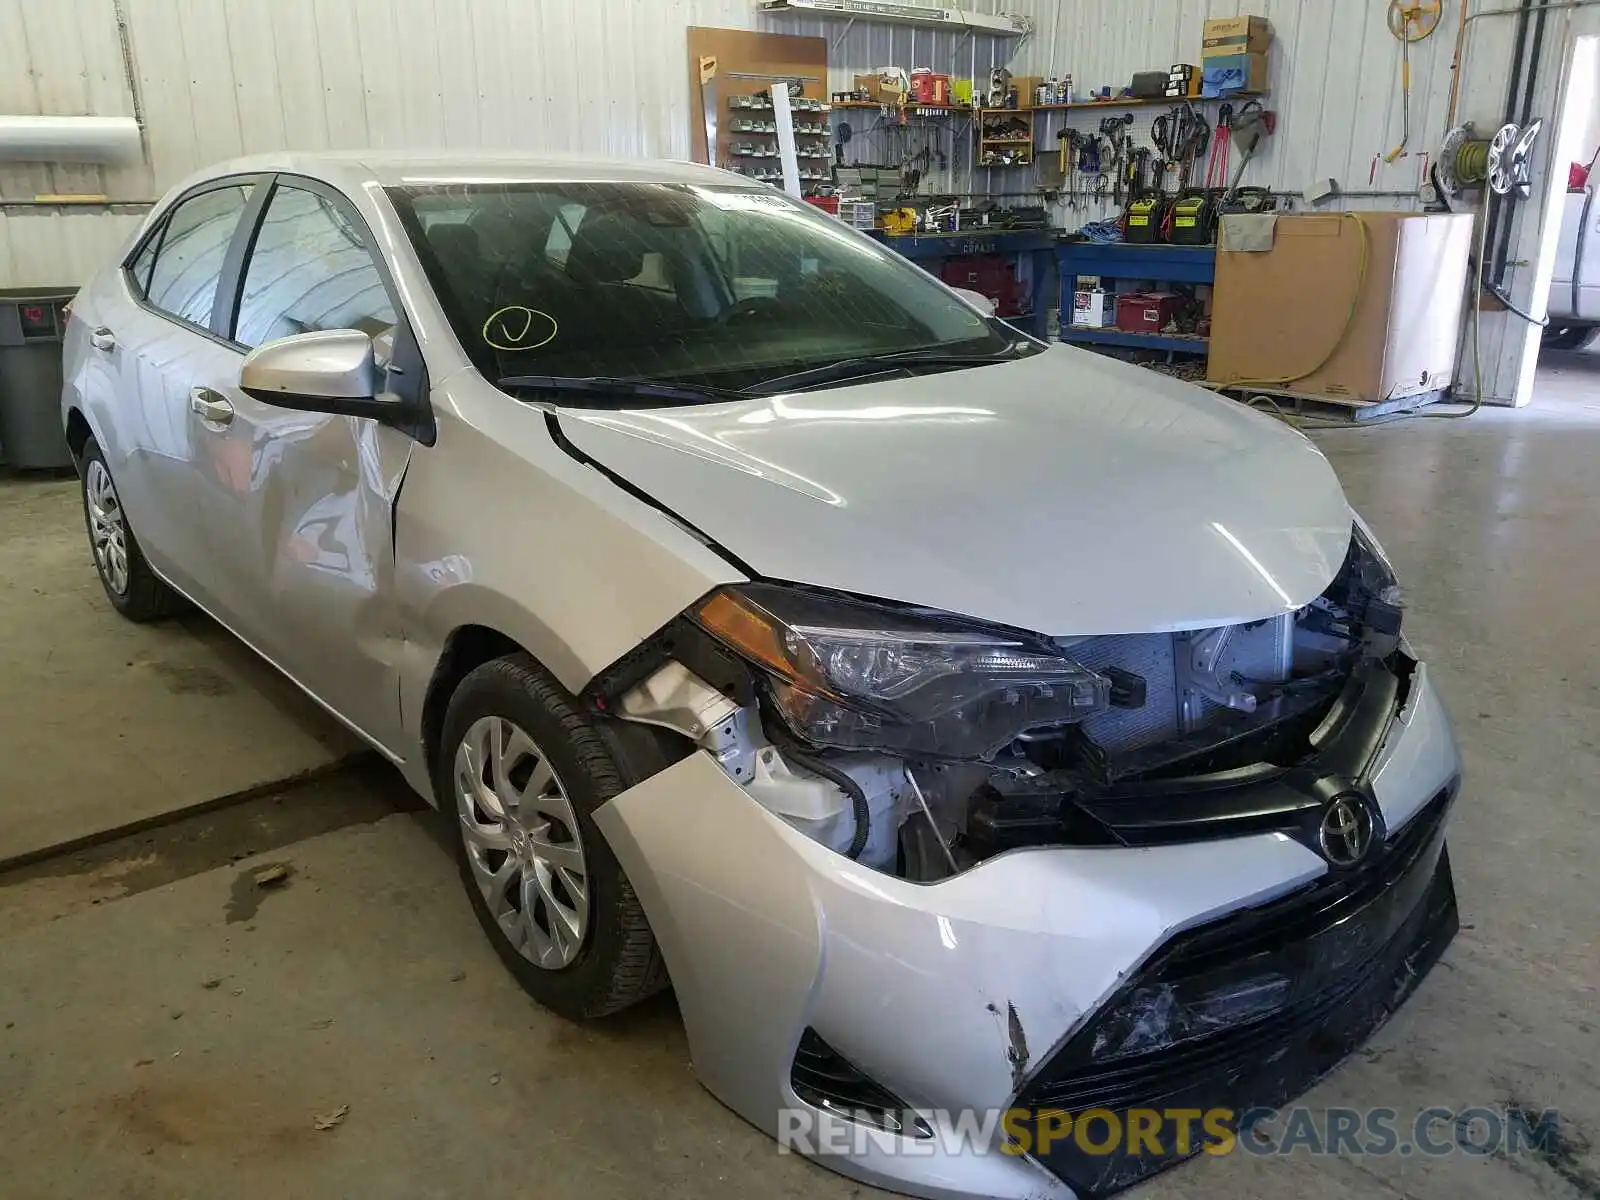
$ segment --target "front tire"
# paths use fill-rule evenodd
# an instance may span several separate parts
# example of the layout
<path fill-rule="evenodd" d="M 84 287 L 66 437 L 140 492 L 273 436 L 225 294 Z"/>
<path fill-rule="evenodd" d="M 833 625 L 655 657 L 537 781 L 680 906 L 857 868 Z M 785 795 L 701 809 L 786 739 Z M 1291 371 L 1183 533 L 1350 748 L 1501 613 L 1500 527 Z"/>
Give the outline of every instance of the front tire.
<path fill-rule="evenodd" d="M 86 526 L 98 577 L 111 604 L 126 618 L 139 623 L 161 619 L 183 609 L 183 599 L 154 574 L 144 557 L 127 519 L 104 455 L 93 438 L 88 439 L 82 451 L 81 489 Z"/>
<path fill-rule="evenodd" d="M 579 710 L 565 691 L 526 653 L 484 663 L 465 677 L 449 702 L 435 765 L 434 792 L 453 829 L 452 843 L 474 913 L 503 962 L 534 1000 L 571 1020 L 595 1018 L 621 1010 L 665 986 L 666 972 L 643 909 L 591 815 L 597 808 L 665 762 L 651 751 L 657 743 L 609 732 Z"/>
<path fill-rule="evenodd" d="M 1562 324 L 1553 322 L 1544 329 L 1541 338 L 1542 348 L 1562 350 L 1579 350 L 1589 345 L 1600 331 L 1600 326 L 1581 324 Z"/>

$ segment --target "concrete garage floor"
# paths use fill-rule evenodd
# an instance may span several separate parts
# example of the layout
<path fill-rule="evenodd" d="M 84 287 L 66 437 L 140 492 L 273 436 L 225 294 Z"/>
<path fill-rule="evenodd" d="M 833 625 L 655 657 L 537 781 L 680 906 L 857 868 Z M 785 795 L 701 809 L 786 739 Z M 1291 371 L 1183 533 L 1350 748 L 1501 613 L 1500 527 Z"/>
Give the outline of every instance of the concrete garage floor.
<path fill-rule="evenodd" d="M 433 816 L 418 812 L 388 769 L 366 762 L 202 816 L 0 873 L 0 1171 L 6 1197 L 385 1196 L 780 1197 L 877 1196 L 775 1149 L 696 1086 L 670 996 L 591 1029 L 555 1021 L 521 996 L 476 931 Z M 1241 1155 L 1186 1164 L 1134 1194 L 1142 1198 L 1279 1197 L 1600 1198 L 1600 969 L 1589 868 L 1600 856 L 1593 781 L 1600 772 L 1600 650 L 1593 614 L 1600 578 L 1600 361 L 1567 355 L 1544 377 L 1535 409 L 1316 435 L 1399 566 L 1413 602 L 1410 635 L 1433 665 L 1457 721 L 1469 774 L 1450 842 L 1465 926 L 1438 969 L 1372 1043 L 1305 1097 L 1308 1104 L 1419 1108 L 1508 1104 L 1562 1110 L 1564 1145 L 1550 1158 L 1259 1158 Z M 32 600 L 11 590 L 0 613 L 0 655 L 10 660 L 92 583 L 75 512 L 61 504 L 2 578 L 31 556 L 78 555 Z M 80 712 L 89 701 L 74 688 L 39 677 L 26 719 L 58 734 L 62 758 L 86 757 L 77 728 L 48 714 Z M 262 755 L 305 734 L 271 725 L 226 734 Z M 293 873 L 278 889 L 256 889 L 250 871 L 279 862 Z M 208 665 L 236 660 L 226 642 L 186 625 L 209 649 Z M 0 490 L 0 528 L 34 493 Z M 9 753 L 0 766 L 8 806 L 19 764 Z M 90 621 L 103 645 L 117 622 L 104 611 Z M 313 1120 L 348 1107 L 338 1127 L 319 1132 Z M 100 727 L 130 718 L 119 708 L 100 710 Z"/>
<path fill-rule="evenodd" d="M 157 625 L 137 626 L 117 618 L 94 574 L 76 479 L 0 478 L 0 776 L 0 864 L 325 766 L 355 751 L 356 742 L 294 688 L 213 623 L 195 614 Z"/>

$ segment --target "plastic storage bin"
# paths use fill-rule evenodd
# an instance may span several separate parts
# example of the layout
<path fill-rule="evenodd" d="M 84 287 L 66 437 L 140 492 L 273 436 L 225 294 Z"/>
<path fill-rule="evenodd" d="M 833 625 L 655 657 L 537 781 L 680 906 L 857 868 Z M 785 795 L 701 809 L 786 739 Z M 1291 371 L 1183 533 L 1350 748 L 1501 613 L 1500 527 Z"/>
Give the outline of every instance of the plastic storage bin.
<path fill-rule="evenodd" d="M 59 469 L 73 465 L 60 415 L 63 382 L 62 358 L 66 321 L 65 309 L 75 292 L 65 288 L 30 288 L 26 289 L 0 289 L 0 460 L 15 469 Z"/>

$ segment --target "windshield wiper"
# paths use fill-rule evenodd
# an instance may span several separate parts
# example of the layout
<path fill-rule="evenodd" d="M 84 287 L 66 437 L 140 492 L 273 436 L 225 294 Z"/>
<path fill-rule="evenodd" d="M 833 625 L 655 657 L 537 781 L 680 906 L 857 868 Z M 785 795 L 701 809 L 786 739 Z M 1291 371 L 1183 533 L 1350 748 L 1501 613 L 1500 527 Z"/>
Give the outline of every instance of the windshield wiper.
<path fill-rule="evenodd" d="M 578 377 L 534 375 L 517 375 L 500 378 L 496 383 L 500 388 L 511 390 L 533 390 L 559 393 L 564 396 L 589 397 L 594 400 L 606 397 L 625 397 L 664 405 L 745 399 L 747 394 L 735 390 L 711 386 L 662 383 L 649 380 L 599 376 Z M 582 405 L 582 399 L 569 402 Z"/>
<path fill-rule="evenodd" d="M 764 380 L 746 389 L 746 395 L 767 395 L 803 389 L 815 385 L 883 374 L 904 370 L 931 369 L 955 369 L 1011 361 L 1020 349 L 1032 343 L 1018 342 L 997 354 L 985 355 L 944 354 L 935 351 L 919 350 L 848 358 L 816 367 Z"/>

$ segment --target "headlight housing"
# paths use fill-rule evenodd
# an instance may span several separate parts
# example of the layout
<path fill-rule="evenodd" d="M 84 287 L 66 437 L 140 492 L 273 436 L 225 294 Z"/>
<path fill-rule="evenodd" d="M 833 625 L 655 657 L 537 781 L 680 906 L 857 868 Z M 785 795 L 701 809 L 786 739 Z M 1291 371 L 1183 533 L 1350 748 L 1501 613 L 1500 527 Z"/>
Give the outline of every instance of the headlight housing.
<path fill-rule="evenodd" d="M 1367 524 L 1357 514 L 1354 519 L 1351 545 L 1347 561 L 1348 589 L 1347 604 L 1362 622 L 1383 634 L 1398 634 L 1405 605 L 1405 597 L 1390 561 Z"/>
<path fill-rule="evenodd" d="M 791 730 L 811 744 L 842 748 L 872 748 L 913 755 L 959 759 L 987 758 L 1026 729 L 1080 720 L 1108 706 L 1110 681 L 1067 657 L 1046 639 L 990 628 L 952 616 L 897 609 L 846 597 L 779 585 L 755 583 L 720 590 L 696 606 L 688 616 L 763 673 L 770 698 Z"/>

